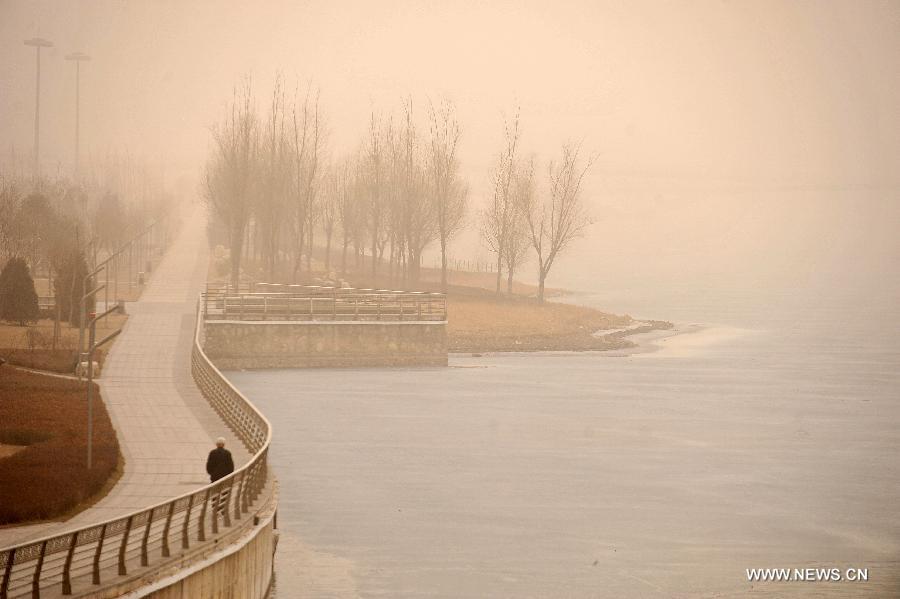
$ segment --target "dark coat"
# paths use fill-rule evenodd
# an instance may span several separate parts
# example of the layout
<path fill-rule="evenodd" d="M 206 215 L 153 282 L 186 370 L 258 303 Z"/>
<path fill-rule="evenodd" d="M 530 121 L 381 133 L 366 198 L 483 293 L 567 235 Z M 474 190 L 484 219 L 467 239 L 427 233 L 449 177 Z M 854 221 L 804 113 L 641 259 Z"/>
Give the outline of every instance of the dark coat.
<path fill-rule="evenodd" d="M 206 466 L 206 470 L 210 477 L 212 483 L 230 474 L 234 471 L 234 465 L 231 453 L 227 450 L 218 446 L 210 452 L 208 458 Z"/>

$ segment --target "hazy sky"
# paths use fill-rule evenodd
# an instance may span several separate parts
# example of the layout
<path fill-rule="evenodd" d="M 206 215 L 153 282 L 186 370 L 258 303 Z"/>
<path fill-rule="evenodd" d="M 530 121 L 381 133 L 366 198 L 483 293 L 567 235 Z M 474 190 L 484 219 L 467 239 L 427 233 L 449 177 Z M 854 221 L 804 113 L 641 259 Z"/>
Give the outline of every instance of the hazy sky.
<path fill-rule="evenodd" d="M 891 256 L 900 173 L 900 1 L 886 1 L 426 2 L 32 1 L 0 0 L 0 150 L 31 151 L 34 95 L 34 50 L 21 42 L 37 34 L 56 43 L 43 57 L 42 150 L 46 162 L 70 169 L 74 132 L 74 67 L 62 57 L 78 49 L 94 56 L 82 71 L 82 133 L 85 153 L 121 148 L 165 164 L 168 173 L 197 173 L 208 143 L 208 126 L 218 118 L 236 80 L 251 73 L 262 108 L 276 70 L 292 82 L 309 80 L 320 86 L 334 152 L 348 151 L 367 125 L 369 111 L 394 109 L 410 93 L 423 114 L 425 98 L 449 97 L 457 103 L 464 130 L 462 157 L 476 204 L 484 193 L 488 167 L 501 142 L 502 118 L 521 106 L 524 148 L 549 158 L 565 139 L 580 139 L 599 159 L 586 188 L 599 217 L 589 248 L 618 252 L 629 239 L 666 238 L 669 242 L 644 256 L 687 267 L 725 242 L 731 260 L 771 245 L 760 240 L 762 234 L 776 236 L 778 249 L 810 251 L 814 230 L 797 225 L 798 218 L 833 229 L 851 212 L 864 220 L 848 239 L 858 244 L 874 225 L 876 239 Z M 708 265 L 718 273 L 727 262 Z"/>

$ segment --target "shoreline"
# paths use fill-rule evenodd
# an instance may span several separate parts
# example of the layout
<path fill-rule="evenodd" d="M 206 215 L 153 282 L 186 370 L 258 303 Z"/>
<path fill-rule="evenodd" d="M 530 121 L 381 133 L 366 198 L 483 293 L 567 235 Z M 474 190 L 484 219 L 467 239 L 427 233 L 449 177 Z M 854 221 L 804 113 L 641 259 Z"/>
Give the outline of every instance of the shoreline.
<path fill-rule="evenodd" d="M 758 330 L 741 328 L 725 325 L 692 323 L 688 324 L 675 323 L 670 328 L 646 330 L 630 333 L 626 331 L 621 334 L 632 334 L 632 347 L 609 350 L 545 350 L 523 351 L 459 352 L 450 352 L 450 357 L 457 359 L 488 357 L 524 357 L 528 356 L 551 357 L 565 357 L 586 356 L 615 358 L 642 357 L 680 358 L 691 357 L 708 350 L 709 347 L 734 339 L 763 332 Z M 457 365 L 451 364 L 451 367 L 464 368 L 477 366 Z M 635 327 L 631 331 L 637 331 L 639 327 Z"/>
<path fill-rule="evenodd" d="M 695 324 L 683 325 L 667 323 L 673 325 L 668 328 L 654 328 L 650 330 L 632 330 L 621 335 L 635 337 L 627 340 L 633 345 L 614 349 L 594 349 L 528 350 L 501 350 L 477 352 L 467 352 L 451 351 L 448 355 L 452 358 L 464 358 L 497 357 L 501 356 L 516 357 L 538 356 L 543 357 L 585 356 L 594 354 L 598 357 L 621 358 L 656 353 L 667 348 L 657 343 L 676 337 L 702 332 L 713 327 L 707 325 Z M 620 334 L 617 330 L 612 334 Z"/>
<path fill-rule="evenodd" d="M 631 353 L 640 346 L 632 338 L 657 331 L 669 331 L 675 327 L 670 321 L 642 319 L 605 312 L 592 306 L 562 301 L 549 301 L 541 305 L 532 298 L 504 296 L 500 298 L 482 293 L 475 297 L 452 294 L 448 295 L 448 353 L 452 355 L 508 353 L 602 352 L 612 355 Z"/>
<path fill-rule="evenodd" d="M 447 355 L 506 353 L 571 352 L 604 352 L 610 355 L 627 355 L 641 350 L 632 339 L 647 333 L 672 329 L 674 325 L 666 320 L 636 319 L 627 314 L 614 314 L 590 305 L 573 301 L 584 293 L 558 288 L 549 288 L 547 302 L 539 303 L 536 299 L 537 286 L 514 281 L 514 293 L 498 295 L 494 293 L 495 279 L 491 274 L 449 271 L 448 275 L 447 304 Z M 363 273 L 348 271 L 346 279 L 352 286 L 362 288 L 393 288 L 394 284 L 381 278 L 372 279 Z M 423 268 L 421 281 L 405 286 L 410 291 L 438 292 L 438 282 L 433 279 L 441 272 Z M 321 280 L 313 278 L 300 283 L 321 284 Z M 220 280 L 214 274 L 210 264 L 210 280 Z"/>

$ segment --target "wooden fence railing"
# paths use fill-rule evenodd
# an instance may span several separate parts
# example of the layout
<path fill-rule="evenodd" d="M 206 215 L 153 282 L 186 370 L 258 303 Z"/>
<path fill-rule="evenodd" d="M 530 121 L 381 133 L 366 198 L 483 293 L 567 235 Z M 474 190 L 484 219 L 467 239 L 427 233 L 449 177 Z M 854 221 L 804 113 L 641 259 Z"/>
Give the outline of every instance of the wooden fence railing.
<path fill-rule="evenodd" d="M 272 320 L 327 321 L 427 321 L 442 322 L 447 320 L 447 307 L 445 295 L 437 293 L 411 292 L 323 287 L 284 286 L 287 291 L 240 292 L 221 290 L 211 290 L 204 293 L 202 299 L 203 315 L 206 320 L 230 320 L 249 321 Z"/>
<path fill-rule="evenodd" d="M 252 454 L 250 461 L 230 475 L 216 482 L 170 500 L 111 520 L 11 547 L 0 548 L 0 599 L 30 596 L 37 599 L 41 592 L 66 595 L 101 589 L 101 585 L 114 584 L 137 572 L 148 572 L 174 563 L 187 550 L 214 544 L 216 535 L 244 526 L 252 526 L 255 518 L 268 504 L 269 475 L 267 457 L 272 431 L 268 421 L 220 372 L 207 358 L 201 346 L 202 313 L 199 307 L 191 360 L 193 378 L 205 397 Z"/>

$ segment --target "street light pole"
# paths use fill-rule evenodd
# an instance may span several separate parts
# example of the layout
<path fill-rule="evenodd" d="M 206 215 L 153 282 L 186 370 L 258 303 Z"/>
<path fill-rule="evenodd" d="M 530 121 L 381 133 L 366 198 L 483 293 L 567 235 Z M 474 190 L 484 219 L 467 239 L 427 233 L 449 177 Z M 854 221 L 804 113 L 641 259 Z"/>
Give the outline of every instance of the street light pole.
<path fill-rule="evenodd" d="M 103 286 L 99 286 L 90 291 L 87 291 L 87 286 L 92 277 L 98 273 L 107 265 L 104 263 L 93 271 L 85 276 L 82 281 L 82 290 L 83 294 L 80 301 L 80 315 L 79 336 L 77 354 L 79 366 L 82 363 L 84 354 L 84 342 L 86 326 L 88 322 L 87 320 L 86 303 L 88 298 L 95 295 L 98 291 L 102 290 Z M 78 258 L 76 255 L 75 259 L 77 262 Z"/>
<path fill-rule="evenodd" d="M 80 130 L 80 66 L 81 62 L 92 60 L 91 57 L 81 52 L 76 52 L 66 56 L 66 60 L 74 61 L 76 66 L 76 99 L 75 140 L 74 172 L 78 174 L 79 162 Z"/>
<path fill-rule="evenodd" d="M 24 41 L 25 45 L 35 47 L 36 53 L 36 101 L 35 116 L 34 139 L 34 172 L 35 180 L 40 179 L 40 162 L 39 145 L 40 139 L 39 135 L 40 113 L 40 69 L 41 63 L 40 59 L 41 53 L 41 48 L 48 47 L 52 47 L 53 43 L 48 40 L 41 38 L 35 37 Z"/>

